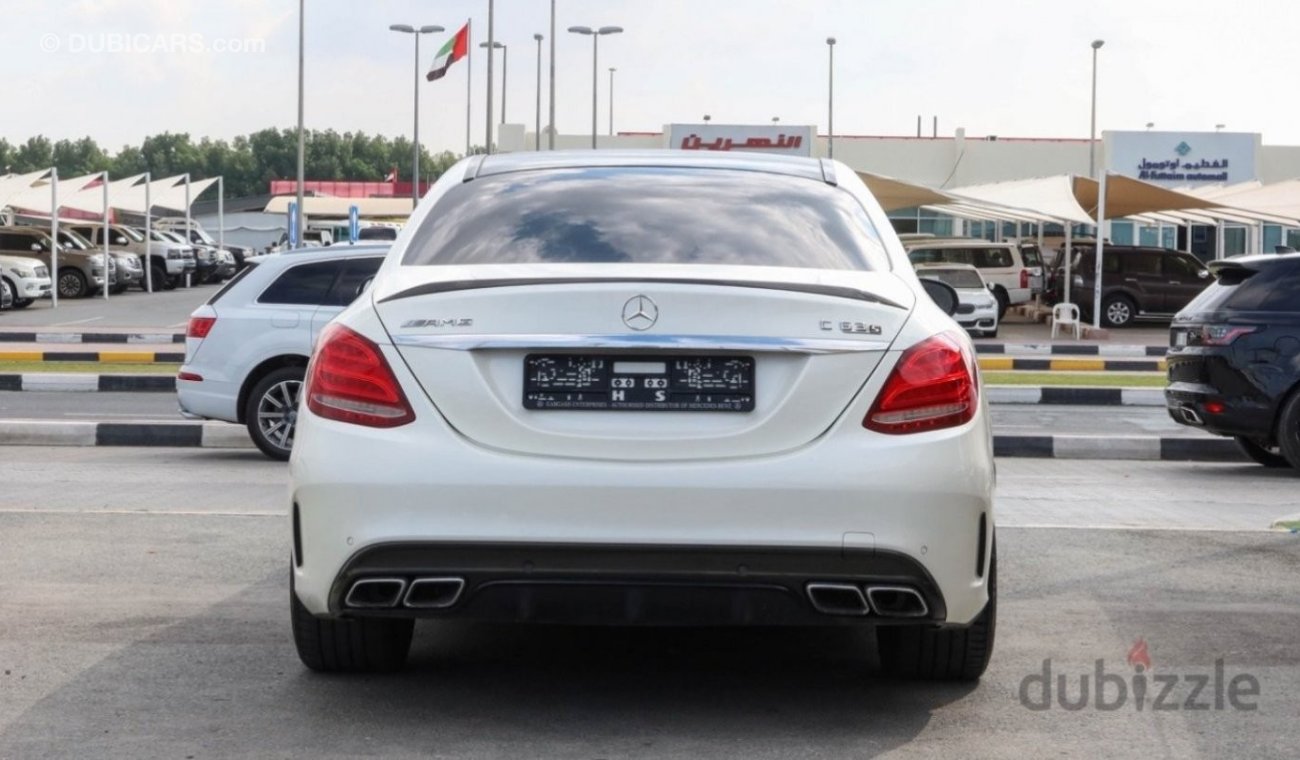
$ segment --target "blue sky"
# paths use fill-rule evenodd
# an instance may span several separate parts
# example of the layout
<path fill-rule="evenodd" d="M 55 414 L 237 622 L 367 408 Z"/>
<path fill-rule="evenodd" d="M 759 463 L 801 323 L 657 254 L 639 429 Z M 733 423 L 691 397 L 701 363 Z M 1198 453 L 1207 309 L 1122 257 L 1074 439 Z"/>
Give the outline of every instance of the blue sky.
<path fill-rule="evenodd" d="M 1196 130 L 1224 123 L 1233 131 L 1262 131 L 1268 144 L 1300 144 L 1300 108 L 1288 94 L 1300 66 L 1300 48 L 1291 37 L 1300 24 L 1300 4 L 1276 0 L 1228 3 L 1199 0 L 1091 0 L 1085 3 L 1025 0 L 558 0 L 557 123 L 563 133 L 584 133 L 590 129 L 591 41 L 562 31 L 570 25 L 622 25 L 626 33 L 601 40 L 600 125 L 605 129 L 608 66 L 616 66 L 615 130 L 657 131 L 669 121 L 696 121 L 706 112 L 719 122 L 826 123 L 826 35 L 836 35 L 836 132 L 846 134 L 914 134 L 917 114 L 939 117 L 941 134 L 963 125 L 971 135 L 1087 137 L 1091 39 L 1103 37 L 1098 128 Z M 90 135 L 110 149 L 165 130 L 225 138 L 264 127 L 295 124 L 297 0 L 8 0 L 0 33 L 0 69 L 7 71 L 0 135 L 14 143 L 38 132 L 56 138 Z M 473 16 L 475 44 L 486 37 L 487 0 L 307 0 L 307 122 L 310 127 L 409 135 L 412 111 L 412 40 L 386 30 L 390 23 L 439 24 L 452 31 Z M 496 0 L 497 39 L 510 45 L 508 115 L 510 122 L 533 122 L 536 67 L 535 32 L 548 33 L 549 0 Z M 441 82 L 421 84 L 421 137 L 431 149 L 463 150 L 466 83 L 462 62 Z M 484 58 L 474 60 L 474 137 L 482 143 Z M 426 66 L 446 34 L 426 37 L 421 52 Z M 254 48 L 240 52 L 212 50 L 217 45 Z"/>

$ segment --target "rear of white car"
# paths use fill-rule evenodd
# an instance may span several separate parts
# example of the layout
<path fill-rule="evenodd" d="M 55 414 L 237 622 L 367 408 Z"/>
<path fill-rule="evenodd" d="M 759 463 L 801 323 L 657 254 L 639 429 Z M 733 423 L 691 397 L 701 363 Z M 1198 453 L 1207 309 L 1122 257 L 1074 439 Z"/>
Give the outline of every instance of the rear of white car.
<path fill-rule="evenodd" d="M 605 624 L 876 625 L 886 668 L 934 677 L 978 678 L 991 652 L 993 620 L 992 448 L 971 345 L 954 323 L 927 300 L 878 206 L 851 171 L 829 162 L 610 153 L 463 161 L 440 179 L 397 241 L 371 291 L 325 329 L 311 363 L 291 466 L 295 638 L 304 663 L 321 670 L 392 668 L 404 659 L 415 617 Z"/>

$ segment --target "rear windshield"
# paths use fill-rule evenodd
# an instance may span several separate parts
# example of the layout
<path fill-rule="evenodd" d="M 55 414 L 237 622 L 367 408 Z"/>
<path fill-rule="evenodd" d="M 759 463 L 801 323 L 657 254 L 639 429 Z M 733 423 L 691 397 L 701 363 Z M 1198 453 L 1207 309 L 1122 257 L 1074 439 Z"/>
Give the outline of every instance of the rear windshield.
<path fill-rule="evenodd" d="M 966 269 L 917 269 L 917 276 L 924 277 L 940 280 L 954 288 L 963 289 L 981 289 L 985 286 L 978 272 Z"/>
<path fill-rule="evenodd" d="M 847 191 L 808 179 L 758 172 L 634 167 L 532 171 L 482 177 L 452 188 L 440 199 L 420 227 L 404 257 L 403 265 L 462 265 L 540 263 L 624 263 L 738 265 L 848 270 L 886 270 L 890 266 L 879 236 L 860 204 Z"/>
<path fill-rule="evenodd" d="M 909 252 L 909 258 L 913 264 L 934 263 L 966 264 L 979 268 L 1009 268 L 1014 266 L 1014 261 L 1009 249 L 1002 247 L 956 247 L 928 248 L 920 247 Z"/>
<path fill-rule="evenodd" d="M 1183 310 L 1187 313 L 1202 313 L 1222 310 L 1300 313 L 1300 267 L 1277 265 L 1252 274 L 1251 270 L 1231 268 L 1220 271 L 1217 281 L 1206 288 Z"/>

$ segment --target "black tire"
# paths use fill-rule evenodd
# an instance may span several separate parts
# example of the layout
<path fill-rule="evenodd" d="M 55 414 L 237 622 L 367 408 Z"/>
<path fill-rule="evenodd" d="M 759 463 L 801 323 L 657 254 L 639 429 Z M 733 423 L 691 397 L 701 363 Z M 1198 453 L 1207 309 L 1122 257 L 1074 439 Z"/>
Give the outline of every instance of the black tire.
<path fill-rule="evenodd" d="M 181 284 L 182 280 L 180 275 L 168 275 L 163 284 L 163 289 L 168 291 L 176 289 Z"/>
<path fill-rule="evenodd" d="M 1257 441 L 1237 435 L 1234 439 L 1245 454 L 1257 463 L 1270 468 L 1289 468 L 1290 464 L 1280 452 L 1279 447 L 1271 447 L 1264 445 Z"/>
<path fill-rule="evenodd" d="M 168 277 L 164 268 L 160 266 L 152 266 L 150 274 L 151 282 L 141 281 L 141 288 L 147 292 L 149 285 L 152 285 L 153 291 L 156 292 L 162 290 L 168 289 Z"/>
<path fill-rule="evenodd" d="M 273 371 L 259 380 L 250 392 L 245 405 L 245 420 L 250 436 L 259 449 L 270 458 L 287 461 L 291 453 L 297 414 L 297 405 L 305 373 L 305 367 L 287 367 Z"/>
<path fill-rule="evenodd" d="M 11 309 L 17 309 L 24 308 L 31 303 L 31 299 L 20 299 L 18 296 L 18 290 L 15 285 L 8 277 L 2 278 L 4 286 L 8 289 L 12 297 Z"/>
<path fill-rule="evenodd" d="M 1293 468 L 1300 469 L 1300 390 L 1294 391 L 1282 408 L 1277 424 L 1276 437 L 1281 454 Z"/>
<path fill-rule="evenodd" d="M 990 558 L 988 583 L 989 595 L 986 607 L 967 628 L 929 628 L 918 626 L 881 626 L 877 628 L 878 652 L 882 670 L 893 676 L 934 680 L 971 681 L 978 680 L 986 670 L 994 647 L 997 598 L 997 556 L 995 540 Z"/>
<path fill-rule="evenodd" d="M 33 303 L 34 303 L 34 299 L 19 299 L 14 301 L 13 308 L 16 309 L 24 309 L 28 307 Z"/>
<path fill-rule="evenodd" d="M 1000 323 L 1004 318 L 1010 306 L 1008 293 L 1000 285 L 994 288 L 993 293 L 998 305 L 998 317 Z"/>
<path fill-rule="evenodd" d="M 301 662 L 311 670 L 322 672 L 390 672 L 398 670 L 405 664 L 410 648 L 414 627 L 414 619 L 388 618 L 330 619 L 317 618 L 304 607 L 297 597 L 291 572 L 290 594 L 291 622 L 295 646 Z"/>
<path fill-rule="evenodd" d="M 1137 308 L 1133 300 L 1127 296 L 1120 294 L 1115 294 L 1106 297 L 1102 303 L 1102 314 L 1103 322 L 1107 327 L 1118 328 L 1130 326 L 1136 318 Z"/>
<path fill-rule="evenodd" d="M 87 295 L 88 291 L 86 278 L 79 270 L 69 268 L 60 270 L 57 285 L 59 296 L 65 298 L 78 298 Z"/>

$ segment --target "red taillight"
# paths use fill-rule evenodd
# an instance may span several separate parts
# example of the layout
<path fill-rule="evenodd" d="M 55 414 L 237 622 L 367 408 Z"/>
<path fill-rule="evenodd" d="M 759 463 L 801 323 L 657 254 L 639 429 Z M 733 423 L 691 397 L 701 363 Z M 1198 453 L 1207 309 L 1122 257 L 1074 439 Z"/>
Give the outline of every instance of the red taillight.
<path fill-rule="evenodd" d="M 1030 271 L 1026 269 L 1022 269 L 1020 272 L 1020 281 L 1019 288 L 1024 289 L 1030 287 L 1030 279 L 1031 275 Z"/>
<path fill-rule="evenodd" d="M 1215 401 L 1208 401 L 1203 404 L 1204 409 L 1208 414 L 1218 415 L 1223 413 L 1225 409 L 1225 405 L 1221 402 Z"/>
<path fill-rule="evenodd" d="M 178 373 L 178 380 L 184 381 L 199 382 L 203 381 L 202 376 L 196 373 L 183 371 Z"/>
<path fill-rule="evenodd" d="M 191 317 L 188 324 L 187 333 L 187 337 L 201 339 L 206 338 L 217 321 L 217 317 Z"/>
<path fill-rule="evenodd" d="M 372 427 L 396 427 L 413 421 L 415 416 L 397 380 L 378 346 L 363 336 L 341 325 L 330 325 L 324 330 L 307 374 L 307 405 L 314 414 L 329 419 Z"/>
<path fill-rule="evenodd" d="M 962 425 L 973 418 L 979 400 L 973 360 L 957 337 L 947 334 L 940 334 L 924 341 L 905 351 L 882 388 L 872 408 L 863 421 L 864 427 L 877 432 L 889 434 L 907 434 Z"/>
<path fill-rule="evenodd" d="M 1206 346 L 1227 346 L 1243 335 L 1249 334 L 1257 331 L 1258 327 L 1254 326 L 1208 325 L 1201 328 L 1200 343 Z"/>

